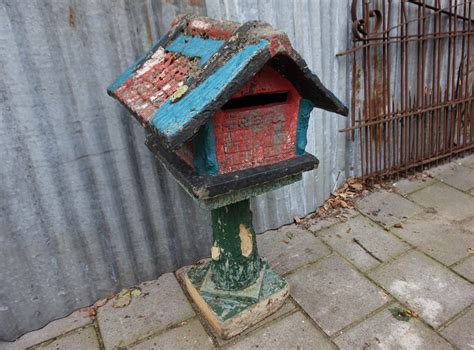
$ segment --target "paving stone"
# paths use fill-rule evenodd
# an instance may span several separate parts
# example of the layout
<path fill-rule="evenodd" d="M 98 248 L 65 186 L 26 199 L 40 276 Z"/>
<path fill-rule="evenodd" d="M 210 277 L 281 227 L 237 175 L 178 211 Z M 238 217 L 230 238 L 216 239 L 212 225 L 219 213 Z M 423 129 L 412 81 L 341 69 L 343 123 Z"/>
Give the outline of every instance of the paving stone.
<path fill-rule="evenodd" d="M 398 239 L 390 233 L 385 231 L 379 226 L 363 216 L 358 216 L 346 222 L 328 228 L 319 232 L 318 236 L 332 247 L 351 261 L 355 265 L 362 270 L 367 270 L 376 266 L 382 262 L 407 250 L 411 247 Z"/>
<path fill-rule="evenodd" d="M 82 350 L 86 349 L 89 350 L 100 349 L 99 342 L 97 337 L 96 332 L 93 326 L 88 326 L 61 337 L 49 342 L 44 343 L 32 349 L 51 350 Z"/>
<path fill-rule="evenodd" d="M 272 322 L 276 319 L 282 317 L 295 311 L 297 306 L 289 299 L 287 299 L 280 309 L 279 309 L 274 313 L 270 315 L 263 320 L 254 325 L 243 332 L 237 337 L 244 338 L 248 334 L 253 332 L 257 329 L 262 327 Z M 217 336 L 215 338 L 219 346 L 223 346 L 228 343 L 235 342 L 233 338 L 225 340 L 219 337 L 214 332 L 212 328 L 208 328 Z"/>
<path fill-rule="evenodd" d="M 422 251 L 448 266 L 469 255 L 467 251 L 467 247 L 474 246 L 474 235 L 465 231 L 461 225 L 455 222 L 448 221 L 447 219 L 436 214 L 431 214 L 425 213 L 405 221 L 402 228 L 392 228 L 392 232 L 396 234 L 412 244 Z"/>
<path fill-rule="evenodd" d="M 79 310 L 74 312 L 70 315 L 64 318 L 53 321 L 44 327 L 36 331 L 30 332 L 24 335 L 14 342 L 6 343 L 0 342 L 0 349 L 5 350 L 23 349 L 35 345 L 73 330 L 87 325 L 92 322 L 87 311 L 81 311 Z"/>
<path fill-rule="evenodd" d="M 341 213 L 334 213 L 324 218 L 316 217 L 306 220 L 304 224 L 307 226 L 309 231 L 313 233 L 316 233 L 321 230 L 328 227 L 338 223 L 345 222 L 351 218 L 361 214 L 359 212 L 353 209 L 344 209 L 339 211 Z"/>
<path fill-rule="evenodd" d="M 280 274 L 284 274 L 296 268 L 316 260 L 331 253 L 330 250 L 317 238 L 311 233 L 307 231 L 299 229 L 294 225 L 289 225 L 282 228 L 276 231 L 269 231 L 263 234 L 257 236 L 258 247 L 260 255 L 268 259 L 268 261 L 273 270 Z"/>
<path fill-rule="evenodd" d="M 398 320 L 392 314 L 390 309 L 401 307 L 397 304 L 393 304 L 360 323 L 334 339 L 334 341 L 341 350 L 348 349 L 424 349 L 428 350 L 435 349 L 452 349 L 452 346 L 441 337 L 415 318 L 411 318 L 407 321 Z"/>
<path fill-rule="evenodd" d="M 161 330 L 195 316 L 194 312 L 172 272 L 161 276 L 158 280 L 144 283 L 140 285 L 142 292 L 141 296 L 133 298 L 130 304 L 123 308 L 113 308 L 113 301 L 109 301 L 105 306 L 99 308 L 97 316 L 98 321 L 105 347 L 110 349 L 116 346 L 125 346 L 135 342 Z"/>
<path fill-rule="evenodd" d="M 371 278 L 381 285 L 394 296 L 406 304 L 433 327 L 438 327 L 469 305 L 474 299 L 474 289 L 472 285 L 433 260 L 416 251 L 411 251 L 388 264 L 377 269 L 369 274 Z"/>
<path fill-rule="evenodd" d="M 172 349 L 195 349 L 197 350 L 214 349 L 212 341 L 197 318 L 193 318 L 192 320 L 186 321 L 178 327 L 169 330 L 129 348 L 133 349 L 154 350 L 161 349 L 165 350 Z"/>
<path fill-rule="evenodd" d="M 389 192 L 381 189 L 380 191 L 374 192 L 358 200 L 356 203 L 357 208 L 362 212 L 363 212 L 373 220 L 387 226 L 391 226 L 417 214 L 423 211 L 424 209 L 404 198 L 398 194 Z"/>
<path fill-rule="evenodd" d="M 471 169 L 462 165 L 458 162 L 452 162 L 429 170 L 429 173 L 439 180 L 463 191 L 468 191 L 474 188 L 474 169 Z"/>
<path fill-rule="evenodd" d="M 470 167 L 470 168 L 474 169 L 474 154 L 457 160 L 457 162 L 463 165 L 464 166 Z"/>
<path fill-rule="evenodd" d="M 474 348 L 474 308 L 472 308 L 466 313 L 457 319 L 446 327 L 441 333 L 445 337 L 454 345 L 461 350 Z"/>
<path fill-rule="evenodd" d="M 325 337 L 323 333 L 314 326 L 310 320 L 306 319 L 303 313 L 299 312 L 274 322 L 262 328 L 259 328 L 256 332 L 241 340 L 240 339 L 231 345 L 228 349 L 236 349 L 241 350 L 258 348 L 259 349 L 331 349 L 335 348 L 329 340 Z"/>
<path fill-rule="evenodd" d="M 474 234 L 474 216 L 471 218 L 469 218 L 464 220 L 460 222 L 462 229 L 473 234 Z"/>
<path fill-rule="evenodd" d="M 424 177 L 422 178 L 418 178 L 402 179 L 393 184 L 399 194 L 406 195 L 426 187 L 436 182 L 436 180 L 432 178 L 428 177 Z"/>
<path fill-rule="evenodd" d="M 474 210 L 474 198 L 453 188 L 439 182 L 407 196 L 412 200 L 426 208 L 434 208 L 439 214 L 444 216 L 449 219 L 456 220 L 462 220 L 473 216 Z"/>
<path fill-rule="evenodd" d="M 474 256 L 472 256 L 461 263 L 452 268 L 454 270 L 469 280 L 474 283 Z"/>
<path fill-rule="evenodd" d="M 380 307 L 391 298 L 358 272 L 343 259 L 337 255 L 332 255 L 315 264 L 301 269 L 287 276 L 292 296 L 321 328 L 326 333 L 331 335 L 348 325 Z"/>

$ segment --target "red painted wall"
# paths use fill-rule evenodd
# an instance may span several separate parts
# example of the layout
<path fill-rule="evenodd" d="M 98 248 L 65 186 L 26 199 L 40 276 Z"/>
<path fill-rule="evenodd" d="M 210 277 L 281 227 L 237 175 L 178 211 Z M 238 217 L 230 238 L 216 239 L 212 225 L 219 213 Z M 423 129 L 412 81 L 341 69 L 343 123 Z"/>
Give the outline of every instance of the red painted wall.
<path fill-rule="evenodd" d="M 265 66 L 262 70 L 253 77 L 233 98 L 264 93 L 281 92 L 288 92 L 288 97 L 286 102 L 272 104 L 263 106 L 226 110 L 219 110 L 213 117 L 216 146 L 216 154 L 219 165 L 219 174 L 265 165 L 272 164 L 295 157 L 296 127 L 299 102 L 301 97 L 291 83 L 282 77 L 270 67 Z"/>

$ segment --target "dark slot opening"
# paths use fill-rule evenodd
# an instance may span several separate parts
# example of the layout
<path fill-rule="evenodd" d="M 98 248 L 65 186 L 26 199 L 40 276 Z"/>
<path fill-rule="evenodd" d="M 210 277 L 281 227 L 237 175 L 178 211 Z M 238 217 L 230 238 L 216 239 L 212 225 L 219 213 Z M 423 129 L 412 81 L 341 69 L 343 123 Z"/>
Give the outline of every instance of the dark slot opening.
<path fill-rule="evenodd" d="M 237 98 L 232 99 L 223 105 L 222 109 L 224 110 L 235 109 L 258 106 L 262 106 L 270 104 L 287 102 L 288 92 L 281 92 L 279 93 L 268 93 L 245 96 Z"/>

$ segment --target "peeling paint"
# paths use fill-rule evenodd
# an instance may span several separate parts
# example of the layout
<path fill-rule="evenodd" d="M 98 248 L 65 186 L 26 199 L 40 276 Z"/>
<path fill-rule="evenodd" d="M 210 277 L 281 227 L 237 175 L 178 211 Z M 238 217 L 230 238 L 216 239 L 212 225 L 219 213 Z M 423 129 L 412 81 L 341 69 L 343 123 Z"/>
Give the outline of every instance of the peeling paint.
<path fill-rule="evenodd" d="M 216 246 L 212 246 L 211 251 L 211 256 L 212 260 L 216 261 L 219 260 L 220 254 L 220 248 Z"/>
<path fill-rule="evenodd" d="M 248 257 L 251 255 L 253 248 L 252 238 L 252 234 L 249 231 L 244 224 L 240 224 L 239 228 L 240 228 L 239 236 L 241 242 L 240 246 L 242 254 L 244 257 Z"/>

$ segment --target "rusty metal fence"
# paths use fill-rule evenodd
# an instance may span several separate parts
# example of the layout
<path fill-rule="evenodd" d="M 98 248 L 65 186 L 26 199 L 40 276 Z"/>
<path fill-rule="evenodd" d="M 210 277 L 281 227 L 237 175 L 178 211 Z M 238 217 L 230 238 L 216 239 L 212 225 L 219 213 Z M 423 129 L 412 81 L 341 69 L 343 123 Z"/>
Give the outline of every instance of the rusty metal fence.
<path fill-rule="evenodd" d="M 474 68 L 473 45 L 474 21 L 472 0 L 353 0 L 351 8 L 353 48 L 337 55 L 352 55 L 352 99 L 351 104 L 352 126 L 341 130 L 351 133 L 352 140 L 359 139 L 362 175 L 369 177 L 382 177 L 396 175 L 474 149 Z"/>

